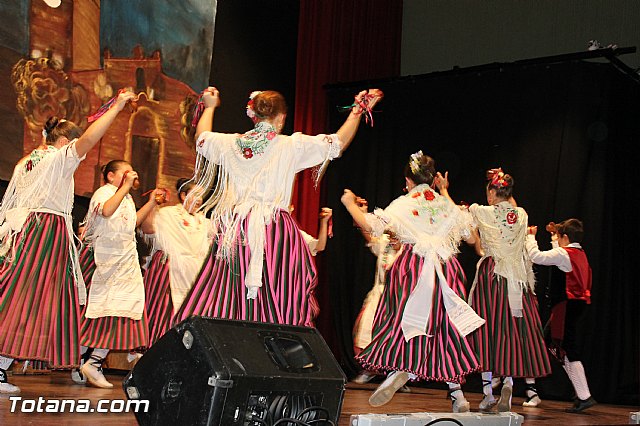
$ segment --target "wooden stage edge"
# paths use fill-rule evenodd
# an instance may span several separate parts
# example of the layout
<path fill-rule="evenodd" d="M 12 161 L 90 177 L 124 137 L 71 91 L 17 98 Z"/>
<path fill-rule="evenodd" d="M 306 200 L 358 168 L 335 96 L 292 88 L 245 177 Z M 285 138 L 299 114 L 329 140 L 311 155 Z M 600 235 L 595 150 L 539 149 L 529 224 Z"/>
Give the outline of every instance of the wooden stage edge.
<path fill-rule="evenodd" d="M 389 404 L 375 408 L 368 405 L 368 398 L 377 385 L 373 384 L 357 385 L 349 382 L 345 393 L 339 426 L 347 426 L 351 415 L 371 413 L 402 413 L 423 412 L 442 413 L 451 411 L 451 406 L 445 390 L 416 387 L 412 387 L 410 393 L 397 393 Z M 12 376 L 10 381 L 23 389 L 19 396 L 24 400 L 36 400 L 40 397 L 51 399 L 91 400 L 91 407 L 95 407 L 99 399 L 124 400 L 125 396 L 121 386 L 125 375 L 117 374 L 108 374 L 106 378 L 114 384 L 114 389 L 101 389 L 75 384 L 71 381 L 69 372 L 55 372 L 49 375 Z M 512 411 L 525 416 L 525 425 L 614 425 L 629 424 L 630 413 L 640 411 L 640 407 L 599 404 L 580 414 L 565 413 L 564 409 L 569 406 L 570 402 L 545 400 L 539 408 L 522 408 L 522 398 L 513 397 Z M 49 425 L 53 424 L 68 425 L 137 425 L 133 413 L 54 413 L 19 412 L 21 401 L 9 400 L 10 395 L 0 394 L 0 425 Z M 471 404 L 472 411 L 476 411 L 482 395 L 477 393 L 466 393 L 466 397 Z M 11 405 L 16 407 L 15 412 L 11 412 Z"/>

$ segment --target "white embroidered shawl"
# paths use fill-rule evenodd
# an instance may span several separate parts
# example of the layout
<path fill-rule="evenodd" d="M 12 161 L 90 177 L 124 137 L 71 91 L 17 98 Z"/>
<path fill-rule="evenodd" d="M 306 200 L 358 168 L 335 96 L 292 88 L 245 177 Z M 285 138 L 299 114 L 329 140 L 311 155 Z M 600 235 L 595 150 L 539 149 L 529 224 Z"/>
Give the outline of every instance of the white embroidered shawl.
<path fill-rule="evenodd" d="M 508 287 L 510 308 L 513 316 L 522 317 L 522 292 L 525 287 L 534 292 L 535 281 L 531 263 L 525 249 L 525 241 L 528 223 L 528 215 L 523 208 L 512 206 L 507 200 L 492 206 L 482 206 L 474 203 L 469 209 L 477 225 L 480 234 L 482 247 L 485 254 L 478 264 L 479 266 L 486 257 L 492 257 L 495 263 L 494 272 L 507 279 Z M 470 300 L 477 281 L 477 273 L 470 295 Z"/>
<path fill-rule="evenodd" d="M 14 238 L 22 229 L 29 214 L 33 212 L 43 212 L 56 214 L 64 217 L 69 241 L 69 254 L 72 264 L 73 277 L 78 290 L 78 297 L 81 304 L 85 303 L 86 291 L 79 264 L 71 215 L 74 199 L 74 183 L 73 174 L 82 161 L 86 156 L 80 158 L 76 152 L 75 140 L 60 149 L 48 145 L 46 150 L 37 149 L 21 160 L 17 164 L 0 206 L 0 256 L 6 255 L 10 261 L 14 256 L 14 252 L 19 242 Z"/>
<path fill-rule="evenodd" d="M 461 336 L 465 336 L 483 324 L 484 320 L 477 315 L 449 286 L 444 275 L 441 263 L 457 253 L 461 239 L 469 237 L 473 226 L 470 214 L 463 210 L 448 199 L 431 190 L 428 185 L 423 184 L 415 187 L 407 194 L 396 199 L 384 210 L 376 209 L 373 214 L 366 214 L 366 219 L 374 235 L 379 236 L 386 229 L 391 229 L 402 243 L 413 245 L 413 252 L 424 259 L 420 276 L 405 306 L 402 321 L 403 333 L 407 341 L 415 336 L 426 335 L 430 316 L 436 280 L 438 280 L 446 310 L 450 320 Z"/>
<path fill-rule="evenodd" d="M 342 144 L 336 134 L 311 136 L 297 133 L 290 136 L 278 135 L 268 123 L 262 122 L 244 135 L 203 132 L 197 140 L 197 154 L 194 181 L 202 188 L 213 188 L 213 194 L 202 206 L 204 211 L 212 210 L 212 225 L 219 238 L 219 256 L 230 257 L 235 243 L 248 244 L 251 250 L 251 258 L 245 278 L 248 299 L 257 297 L 257 289 L 262 286 L 262 273 L 266 227 L 273 219 L 277 211 L 289 208 L 295 173 L 340 156 Z M 268 142 L 247 153 L 247 136 L 256 132 L 269 136 Z M 238 235 L 239 225 L 250 214 L 246 235 Z M 194 197 L 207 195 L 194 190 L 188 195 L 185 205 Z"/>

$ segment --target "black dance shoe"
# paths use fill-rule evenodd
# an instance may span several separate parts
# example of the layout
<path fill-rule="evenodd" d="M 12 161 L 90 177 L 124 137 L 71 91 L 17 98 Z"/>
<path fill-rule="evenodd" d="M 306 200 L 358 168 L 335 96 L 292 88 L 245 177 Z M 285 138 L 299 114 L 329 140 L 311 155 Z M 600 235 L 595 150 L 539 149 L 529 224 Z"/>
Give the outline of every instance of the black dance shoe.
<path fill-rule="evenodd" d="M 587 398 L 589 399 L 583 400 L 577 399 L 572 407 L 565 410 L 566 412 L 571 413 L 579 413 L 597 404 L 596 400 L 592 397 Z"/>

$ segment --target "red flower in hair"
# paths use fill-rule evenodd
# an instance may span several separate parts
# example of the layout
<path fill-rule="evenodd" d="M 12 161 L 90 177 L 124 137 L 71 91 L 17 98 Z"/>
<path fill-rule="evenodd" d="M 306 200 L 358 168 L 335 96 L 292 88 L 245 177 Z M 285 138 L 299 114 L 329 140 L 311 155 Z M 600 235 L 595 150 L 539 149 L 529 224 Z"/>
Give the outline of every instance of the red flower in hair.
<path fill-rule="evenodd" d="M 508 186 L 508 182 L 504 178 L 505 174 L 500 167 L 495 169 L 491 169 L 487 171 L 487 180 L 491 180 L 491 186 L 496 186 L 496 187 L 500 186 L 504 187 Z"/>
<path fill-rule="evenodd" d="M 412 210 L 413 215 L 415 216 L 419 216 L 419 212 L 416 210 Z"/>
<path fill-rule="evenodd" d="M 434 200 L 435 198 L 435 196 L 433 192 L 429 190 L 425 190 L 424 193 L 424 198 L 429 201 Z"/>
<path fill-rule="evenodd" d="M 509 225 L 513 225 L 517 221 L 518 217 L 517 213 L 513 211 L 511 211 L 507 214 L 506 219 L 506 220 Z"/>
<path fill-rule="evenodd" d="M 253 153 L 251 148 L 244 148 L 242 153 L 245 158 L 248 159 L 252 158 L 253 157 Z"/>

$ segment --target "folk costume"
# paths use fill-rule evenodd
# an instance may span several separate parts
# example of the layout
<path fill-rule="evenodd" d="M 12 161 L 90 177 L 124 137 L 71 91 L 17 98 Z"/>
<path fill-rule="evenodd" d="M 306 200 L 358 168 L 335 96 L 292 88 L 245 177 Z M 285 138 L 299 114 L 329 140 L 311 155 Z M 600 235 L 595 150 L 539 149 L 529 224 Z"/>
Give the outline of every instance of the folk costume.
<path fill-rule="evenodd" d="M 532 378 L 545 376 L 552 372 L 544 341 L 536 296 L 534 290 L 535 281 L 531 264 L 525 251 L 524 241 L 527 232 L 528 216 L 523 208 L 513 206 L 508 200 L 489 206 L 471 205 L 469 209 L 477 225 L 484 254 L 478 262 L 474 282 L 469 295 L 470 303 L 479 315 L 486 319 L 486 323 L 470 336 L 483 369 L 482 375 L 484 398 L 480 404 L 480 410 L 490 410 L 497 402 L 499 411 L 509 411 L 511 407 L 513 377 Z M 491 388 L 492 375 L 505 377 L 499 401 L 495 401 Z"/>
<path fill-rule="evenodd" d="M 85 280 L 88 284 L 89 292 L 87 302 L 83 312 L 80 341 L 82 345 L 87 347 L 114 350 L 129 350 L 148 346 L 148 326 L 145 314 L 145 296 L 135 237 L 136 219 L 136 207 L 130 194 L 126 195 L 111 217 L 103 217 L 102 212 L 105 202 L 115 195 L 118 188 L 108 183 L 97 189 L 91 198 L 84 239 L 86 245 L 81 255 Z"/>
<path fill-rule="evenodd" d="M 469 237 L 472 226 L 471 216 L 447 198 L 436 193 L 426 183 L 414 187 L 407 194 L 396 199 L 384 210 L 378 209 L 365 216 L 374 236 L 381 236 L 386 229 L 391 230 L 403 245 L 402 251 L 395 260 L 387 275 L 387 281 L 375 316 L 372 342 L 356 357 L 368 371 L 394 371 L 410 373 L 410 378 L 461 383 L 466 375 L 478 370 L 480 366 L 472 349 L 465 336 L 485 322 L 463 301 L 465 277 L 461 266 L 455 257 L 461 239 Z"/>
<path fill-rule="evenodd" d="M 526 248 L 531 261 L 536 264 L 557 266 L 552 275 L 556 279 L 550 284 L 558 289 L 551 295 L 552 310 L 549 325 L 551 341 L 548 348 L 562 364 L 574 388 L 578 399 L 568 411 L 573 412 L 579 412 L 596 404 L 591 395 L 577 341 L 581 323 L 586 309 L 591 302 L 592 271 L 587 257 L 580 243 L 573 242 L 563 247 L 558 246 L 557 240 L 552 240 L 552 249 L 547 251 L 540 251 L 534 235 L 528 234 L 526 241 Z"/>
<path fill-rule="evenodd" d="M 17 164 L 0 208 L 0 257 L 4 257 L 0 269 L 0 354 L 4 357 L 45 361 L 52 369 L 77 367 L 79 355 L 78 334 L 80 314 L 79 303 L 84 303 L 86 294 L 75 247 L 71 213 L 74 199 L 74 185 L 73 174 L 85 157 L 79 157 L 76 151 L 75 140 L 60 149 L 51 146 L 33 151 Z"/>
<path fill-rule="evenodd" d="M 278 134 L 272 125 L 264 121 L 256 123 L 255 128 L 241 135 L 210 132 L 203 132 L 197 142 L 198 157 L 196 167 L 199 186 L 208 187 L 215 181 L 214 195 L 202 206 L 206 209 L 211 209 L 214 234 L 212 245 L 204 265 L 176 317 L 178 322 L 192 315 L 203 315 L 224 318 L 312 326 L 319 309 L 313 292 L 317 283 L 316 270 L 308 247 L 298 227 L 288 211 L 294 177 L 297 172 L 324 163 L 323 168 L 331 160 L 340 156 L 343 145 L 336 134 L 311 136 L 297 133 L 290 136 Z"/>
<path fill-rule="evenodd" d="M 149 346 L 153 345 L 161 336 L 173 326 L 172 320 L 177 310 L 182 304 L 203 264 L 209 249 L 209 222 L 201 212 L 190 214 L 181 203 L 173 206 L 161 208 L 154 218 L 155 233 L 148 235 L 152 247 L 149 264 L 144 275 L 145 302 L 149 323 Z"/>

